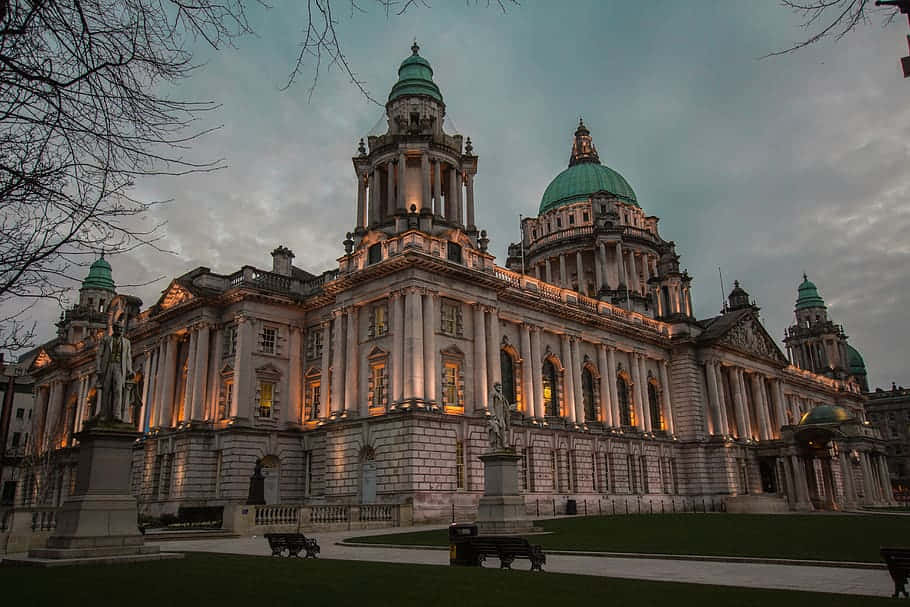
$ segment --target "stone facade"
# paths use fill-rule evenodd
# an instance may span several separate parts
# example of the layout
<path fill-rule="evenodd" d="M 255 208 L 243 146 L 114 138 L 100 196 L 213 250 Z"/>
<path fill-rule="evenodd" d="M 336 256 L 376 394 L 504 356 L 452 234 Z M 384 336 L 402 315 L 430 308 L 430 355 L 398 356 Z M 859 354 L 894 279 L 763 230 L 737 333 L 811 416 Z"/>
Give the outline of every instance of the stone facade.
<path fill-rule="evenodd" d="M 518 403 L 511 434 L 519 461 L 519 485 L 528 511 L 562 509 L 569 499 L 601 504 L 608 497 L 646 498 L 651 507 L 675 508 L 682 498 L 713 503 L 733 496 L 765 493 L 789 507 L 832 508 L 843 491 L 840 474 L 855 474 L 858 484 L 871 482 L 867 466 L 848 462 L 832 477 L 803 474 L 813 463 L 793 436 L 803 415 L 820 405 L 838 405 L 862 426 L 864 398 L 851 376 L 828 377 L 793 366 L 761 325 L 757 309 L 735 289 L 723 314 L 700 321 L 693 316 L 689 275 L 680 269 L 674 243 L 659 236 L 656 217 L 645 215 L 626 182 L 601 166 L 586 126 L 576 130 L 571 163 L 617 190 L 570 191 L 587 183 L 569 174 L 538 217 L 523 222 L 523 241 L 510 246 L 507 267 L 497 266 L 476 223 L 473 179 L 479 166 L 469 138 L 444 131 L 445 107 L 428 64 L 415 49 L 402 65 L 387 107 L 388 132 L 363 140 L 353 161 L 357 190 L 354 221 L 336 268 L 315 276 L 293 265 L 294 254 L 283 245 L 274 250 L 271 270 L 246 265 L 230 275 L 199 267 L 175 279 L 151 307 L 117 292 L 103 267 L 94 269 L 77 305 L 60 321 L 58 338 L 38 350 L 31 371 L 36 380 L 35 453 L 56 452 L 61 462 L 78 447 L 77 433 L 93 412 L 95 347 L 114 319 L 126 323 L 143 403 L 133 417 L 143 436 L 134 449 L 132 487 L 145 514 L 173 513 L 181 506 L 243 504 L 255 463 L 261 459 L 268 503 L 299 504 L 411 503 L 415 522 L 471 514 L 483 492 L 482 454 L 488 451 L 486 416 L 491 385 L 500 381 L 510 402 Z M 42 471 L 29 469 L 19 503 L 34 503 Z M 884 444 L 870 431 L 858 448 L 879 457 Z M 817 478 L 830 479 L 812 491 L 799 489 Z M 806 505 L 807 494 L 836 496 Z"/>
<path fill-rule="evenodd" d="M 887 443 L 887 460 L 891 483 L 897 497 L 902 501 L 910 501 L 910 389 L 894 384 L 887 391 L 880 388 L 867 394 L 868 401 L 866 407 L 869 421 L 878 428 Z"/>

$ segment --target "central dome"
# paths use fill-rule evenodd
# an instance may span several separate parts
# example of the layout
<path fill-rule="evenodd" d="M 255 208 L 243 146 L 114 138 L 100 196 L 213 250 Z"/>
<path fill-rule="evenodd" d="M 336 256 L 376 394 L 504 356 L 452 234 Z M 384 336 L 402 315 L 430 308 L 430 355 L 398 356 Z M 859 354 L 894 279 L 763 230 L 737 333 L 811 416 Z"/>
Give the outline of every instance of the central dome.
<path fill-rule="evenodd" d="M 540 205 L 539 214 L 570 203 L 585 200 L 598 191 L 606 191 L 613 194 L 625 202 L 638 206 L 635 194 L 628 182 L 619 173 L 608 167 L 598 163 L 585 163 L 571 166 L 558 175 L 549 185 L 544 192 Z"/>
<path fill-rule="evenodd" d="M 586 200 L 593 194 L 600 191 L 607 191 L 627 203 L 638 206 L 635 194 L 628 182 L 617 172 L 601 163 L 589 131 L 580 119 L 575 135 L 569 167 L 557 176 L 549 185 L 544 192 L 539 209 L 540 214 L 570 203 Z"/>
<path fill-rule="evenodd" d="M 824 404 L 815 407 L 803 415 L 798 425 L 802 426 L 817 424 L 829 424 L 845 422 L 853 419 L 854 415 L 849 410 L 842 406 L 838 405 L 828 405 Z"/>
<path fill-rule="evenodd" d="M 391 90 L 388 100 L 390 102 L 399 97 L 407 95 L 423 95 L 428 96 L 440 102 L 444 101 L 438 87 L 433 81 L 433 71 L 428 61 L 418 54 L 419 47 L 416 43 L 411 47 L 412 55 L 406 58 L 401 64 L 398 71 L 399 79 Z"/>

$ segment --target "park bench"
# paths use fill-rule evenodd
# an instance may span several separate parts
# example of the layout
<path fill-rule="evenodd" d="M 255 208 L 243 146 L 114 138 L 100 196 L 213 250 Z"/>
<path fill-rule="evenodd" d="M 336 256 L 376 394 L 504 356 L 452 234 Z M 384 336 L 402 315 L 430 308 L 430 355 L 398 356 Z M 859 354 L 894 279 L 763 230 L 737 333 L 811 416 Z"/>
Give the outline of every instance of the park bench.
<path fill-rule="evenodd" d="M 527 558 L 531 564 L 531 571 L 543 571 L 542 566 L 547 561 L 540 545 L 531 545 L 525 538 L 506 536 L 474 536 L 468 540 L 475 560 L 475 564 L 479 566 L 487 556 L 494 556 L 500 558 L 500 568 L 511 569 L 512 562 L 517 558 Z"/>
<path fill-rule="evenodd" d="M 272 556 L 281 556 L 286 549 L 288 552 L 287 557 L 298 556 L 302 549 L 306 551 L 305 558 L 317 558 L 320 551 L 320 546 L 315 538 L 308 538 L 304 535 L 299 533 L 267 533 L 265 536 L 272 551 Z"/>
<path fill-rule="evenodd" d="M 898 598 L 902 593 L 906 599 L 908 596 L 906 586 L 910 572 L 910 548 L 883 547 L 880 551 L 882 557 L 888 567 L 889 572 L 894 582 L 894 591 L 893 598 Z"/>

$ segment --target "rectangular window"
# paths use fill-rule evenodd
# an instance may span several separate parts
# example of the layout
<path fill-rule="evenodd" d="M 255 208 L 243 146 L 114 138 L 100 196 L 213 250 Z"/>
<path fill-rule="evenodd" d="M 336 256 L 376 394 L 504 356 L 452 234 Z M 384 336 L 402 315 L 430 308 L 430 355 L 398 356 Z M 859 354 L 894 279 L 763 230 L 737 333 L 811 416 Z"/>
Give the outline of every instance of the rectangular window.
<path fill-rule="evenodd" d="M 583 222 L 587 223 L 589 220 L 589 214 L 586 212 L 584 212 L 583 215 Z"/>
<path fill-rule="evenodd" d="M 237 330 L 236 325 L 229 325 L 224 328 L 223 333 L 223 357 L 234 356 L 236 349 Z"/>
<path fill-rule="evenodd" d="M 456 441 L 456 489 L 465 489 L 465 468 L 464 445 L 463 441 Z"/>
<path fill-rule="evenodd" d="M 223 397 L 219 404 L 218 419 L 224 419 L 228 417 L 233 397 L 233 380 L 228 380 L 223 383 L 222 392 Z"/>
<path fill-rule="evenodd" d="M 556 224 L 557 228 L 561 228 L 562 226 L 562 222 L 560 217 L 557 217 L 556 220 Z"/>
<path fill-rule="evenodd" d="M 24 408 L 18 408 L 16 412 L 16 418 L 19 419 L 23 419 L 24 417 Z"/>
<path fill-rule="evenodd" d="M 460 309 L 459 304 L 451 302 L 442 302 L 440 307 L 441 321 L 441 331 L 446 334 L 456 336 L 462 335 L 462 325 L 460 317 Z"/>
<path fill-rule="evenodd" d="M 561 492 L 561 485 L 559 476 L 558 455 L 557 451 L 553 450 L 551 454 L 551 469 L 552 485 L 555 492 Z"/>
<path fill-rule="evenodd" d="M 304 490 L 306 496 L 312 495 L 313 485 L 313 452 L 309 450 L 304 452 L 305 464 L 305 486 Z"/>
<path fill-rule="evenodd" d="M 16 481 L 5 481 L 3 485 L 2 494 L 0 497 L 0 504 L 6 506 L 10 506 L 14 504 L 16 488 Z"/>
<path fill-rule="evenodd" d="M 532 238 L 535 239 L 537 238 L 537 230 L 535 229 L 536 230 L 532 230 Z"/>
<path fill-rule="evenodd" d="M 448 260 L 459 264 L 463 263 L 462 256 L 462 248 L 459 244 L 449 241 L 447 244 L 447 258 Z"/>
<path fill-rule="evenodd" d="M 520 476 L 521 482 L 521 487 L 522 491 L 527 492 L 531 490 L 530 473 L 530 448 L 526 447 L 522 449 L 521 472 Z"/>
<path fill-rule="evenodd" d="M 443 386 L 443 404 L 446 406 L 459 406 L 458 395 L 458 364 L 451 362 L 447 362 L 444 367 Z"/>
<path fill-rule="evenodd" d="M 216 453 L 215 487 L 215 494 L 216 498 L 221 498 L 221 481 L 223 461 L 223 451 L 219 450 Z"/>
<path fill-rule="evenodd" d="M 274 354 L 276 350 L 277 333 L 277 329 L 273 327 L 264 327 L 260 337 L 261 341 L 260 343 L 262 353 Z"/>
<path fill-rule="evenodd" d="M 568 217 L 569 223 L 570 225 L 574 225 L 575 221 L 575 217 L 574 214 L 570 214 Z"/>
<path fill-rule="evenodd" d="M 388 333 L 387 309 L 384 304 L 382 305 L 373 306 L 373 311 L 371 331 L 371 337 L 382 337 Z"/>
<path fill-rule="evenodd" d="M 259 417 L 267 418 L 271 417 L 273 405 L 274 391 L 274 384 L 270 382 L 259 382 Z"/>
<path fill-rule="evenodd" d="M 637 479 L 634 462 L 634 459 L 632 455 L 628 455 L 626 460 L 627 464 L 627 473 L 629 481 L 629 489 L 630 493 L 635 494 L 639 493 Z"/>
<path fill-rule="evenodd" d="M 577 478 L 576 454 L 574 450 L 567 451 L 567 469 L 569 484 L 569 489 L 571 493 L 577 493 L 578 489 Z"/>
<path fill-rule="evenodd" d="M 321 357 L 323 345 L 322 342 L 322 330 L 317 326 L 309 328 L 307 335 L 306 355 L 308 359 L 315 359 Z"/>
<path fill-rule="evenodd" d="M 19 445 L 21 438 L 21 433 L 17 432 L 12 433 L 11 443 L 11 447 L 16 449 Z"/>
<path fill-rule="evenodd" d="M 385 393 L 386 389 L 385 382 L 385 366 L 381 364 L 373 365 L 371 370 L 372 388 L 372 394 L 370 406 L 375 408 L 380 407 L 384 407 L 385 403 Z"/>
<path fill-rule="evenodd" d="M 647 460 L 646 456 L 641 456 L 640 463 L 641 485 L 645 494 L 650 493 L 649 473 L 648 469 Z"/>
<path fill-rule="evenodd" d="M 614 480 L 611 473 L 610 460 L 610 454 L 608 452 L 603 454 L 603 470 L 602 472 L 604 480 L 603 492 L 607 493 L 611 493 L 615 492 Z"/>
<path fill-rule="evenodd" d="M 307 384 L 307 391 L 306 410 L 305 414 L 306 418 L 312 420 L 318 418 L 321 404 L 321 385 L 320 380 L 310 380 Z"/>
<path fill-rule="evenodd" d="M 382 258 L 382 243 L 377 243 L 369 247 L 368 252 L 368 265 L 380 262 Z"/>

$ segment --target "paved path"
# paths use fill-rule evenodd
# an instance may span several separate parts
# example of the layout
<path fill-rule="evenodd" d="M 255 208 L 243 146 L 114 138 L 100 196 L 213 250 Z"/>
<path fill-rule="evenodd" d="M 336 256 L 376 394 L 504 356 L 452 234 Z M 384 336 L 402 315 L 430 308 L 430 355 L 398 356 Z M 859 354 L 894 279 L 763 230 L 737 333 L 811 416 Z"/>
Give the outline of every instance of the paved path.
<path fill-rule="evenodd" d="M 689 560 L 624 558 L 547 554 L 546 571 L 554 572 L 636 579 L 760 588 L 811 591 L 858 595 L 890 596 L 893 585 L 887 571 L 879 570 L 793 565 L 695 561 Z M 394 529 L 318 533 L 322 558 L 436 565 L 448 565 L 448 550 L 349 546 L 335 544 L 348 537 L 384 534 L 404 530 Z M 242 538 L 161 542 L 162 548 L 171 551 L 194 551 L 266 556 L 271 553 L 264 538 L 255 536 Z M 420 531 L 440 528 L 436 525 L 411 527 L 407 531 Z M 516 561 L 518 568 L 524 561 Z"/>

